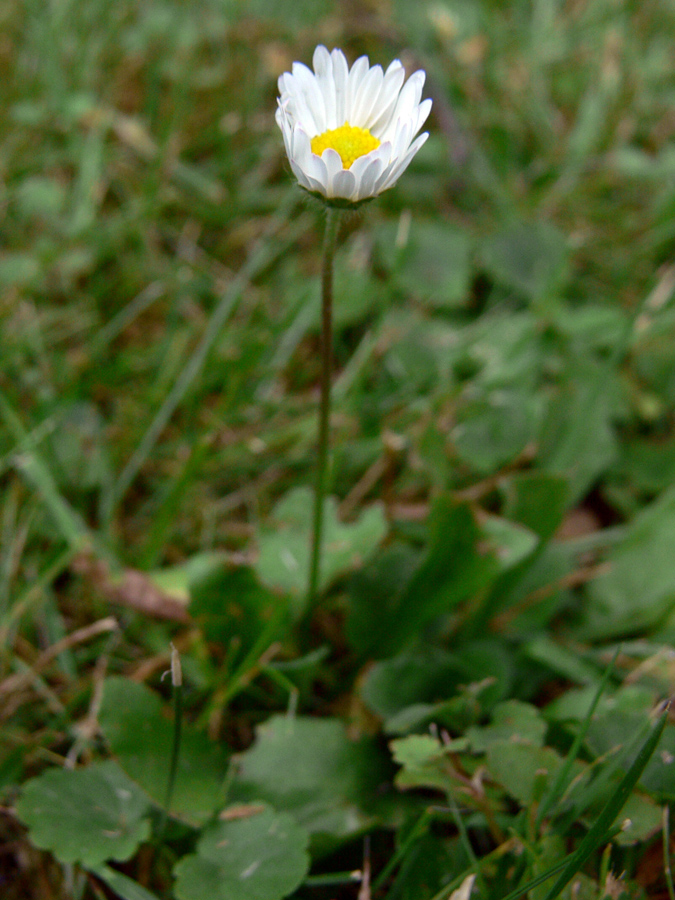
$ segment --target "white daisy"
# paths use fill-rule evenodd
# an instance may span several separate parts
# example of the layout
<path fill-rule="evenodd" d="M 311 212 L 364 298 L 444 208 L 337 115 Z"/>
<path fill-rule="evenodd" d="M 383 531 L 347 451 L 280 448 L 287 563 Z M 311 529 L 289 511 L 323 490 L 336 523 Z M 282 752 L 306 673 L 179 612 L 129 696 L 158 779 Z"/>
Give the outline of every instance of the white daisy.
<path fill-rule="evenodd" d="M 415 137 L 428 117 L 432 103 L 431 99 L 420 101 L 426 72 L 418 70 L 404 84 L 405 72 L 400 60 L 394 60 L 385 72 L 379 65 L 370 67 L 367 55 L 360 57 L 350 69 L 342 50 L 334 49 L 331 53 L 322 45 L 316 48 L 313 58 L 314 72 L 300 62 L 293 63 L 292 70 L 280 76 L 278 105 L 276 120 L 282 132 L 287 155 L 293 172 L 302 187 L 340 205 L 351 205 L 376 196 L 394 185 L 428 137 L 427 132 Z"/>

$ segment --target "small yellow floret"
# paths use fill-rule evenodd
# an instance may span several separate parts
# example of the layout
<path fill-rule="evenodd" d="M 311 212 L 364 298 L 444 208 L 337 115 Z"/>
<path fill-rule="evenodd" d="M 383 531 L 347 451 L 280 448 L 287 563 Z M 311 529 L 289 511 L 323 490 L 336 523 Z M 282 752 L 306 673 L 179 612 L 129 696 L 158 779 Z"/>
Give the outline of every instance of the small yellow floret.
<path fill-rule="evenodd" d="M 341 158 L 344 168 L 348 170 L 356 159 L 379 147 L 380 141 L 367 130 L 359 127 L 350 126 L 346 121 L 343 126 L 333 130 L 329 130 L 311 139 L 311 149 L 314 154 L 321 155 L 325 149 L 331 148 L 337 151 Z"/>

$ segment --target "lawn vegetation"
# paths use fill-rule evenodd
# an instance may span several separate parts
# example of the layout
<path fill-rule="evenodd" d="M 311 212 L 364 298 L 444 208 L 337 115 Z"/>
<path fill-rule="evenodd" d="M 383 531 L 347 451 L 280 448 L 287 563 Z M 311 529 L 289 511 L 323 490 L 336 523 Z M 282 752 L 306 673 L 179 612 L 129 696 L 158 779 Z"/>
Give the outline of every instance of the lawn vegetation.
<path fill-rule="evenodd" d="M 670 802 L 675 796 L 675 724 L 664 703 L 675 689 L 675 154 L 674 7 L 665 0 L 419 0 L 352 0 L 346 3 L 279 0 L 5 0 L 0 9 L 0 892 L 5 900 L 517 900 L 672 899 Z M 395 188 L 342 220 L 336 257 L 332 450 L 319 600 L 306 600 L 316 448 L 323 208 L 294 184 L 275 117 L 278 78 L 296 59 L 309 63 L 316 43 L 426 71 L 430 138 Z"/>

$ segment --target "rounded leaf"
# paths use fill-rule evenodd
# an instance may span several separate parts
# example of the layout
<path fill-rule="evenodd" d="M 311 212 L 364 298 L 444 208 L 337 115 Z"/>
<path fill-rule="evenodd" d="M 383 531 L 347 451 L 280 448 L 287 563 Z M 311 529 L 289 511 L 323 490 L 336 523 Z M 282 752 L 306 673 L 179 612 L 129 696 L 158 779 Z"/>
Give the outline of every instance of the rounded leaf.
<path fill-rule="evenodd" d="M 79 863 L 88 868 L 94 868 L 111 859 L 121 861 L 127 860 L 134 854 L 140 843 L 148 839 L 150 830 L 146 817 L 150 804 L 144 794 L 121 770 L 114 761 L 104 761 L 78 770 L 50 769 L 26 783 L 16 806 L 17 815 L 29 829 L 31 841 L 41 849 L 49 850 L 63 863 Z"/>
<path fill-rule="evenodd" d="M 274 812 L 267 807 L 249 817 L 220 822 L 206 830 L 198 844 L 197 853 L 180 860 L 174 871 L 177 879 L 174 891 L 178 900 L 280 900 L 295 891 L 303 881 L 309 868 L 308 837 L 306 830 L 297 825 L 289 814 Z"/>

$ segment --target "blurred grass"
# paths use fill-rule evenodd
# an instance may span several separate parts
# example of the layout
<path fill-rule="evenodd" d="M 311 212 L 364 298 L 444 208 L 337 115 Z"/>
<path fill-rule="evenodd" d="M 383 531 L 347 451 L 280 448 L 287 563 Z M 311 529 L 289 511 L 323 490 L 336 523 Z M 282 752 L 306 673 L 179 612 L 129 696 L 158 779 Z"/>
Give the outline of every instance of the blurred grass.
<path fill-rule="evenodd" d="M 275 77 L 294 58 L 306 58 L 317 38 L 386 58 L 401 45 L 428 68 L 437 100 L 432 139 L 414 177 L 368 217 L 394 213 L 416 197 L 415 213 L 450 217 L 478 237 L 519 219 L 552 221 L 568 236 L 573 272 L 565 291 L 571 300 L 637 305 L 653 284 L 656 267 L 667 259 L 668 153 L 673 128 L 667 45 L 673 10 L 663 4 L 547 3 L 423 5 L 411 13 L 405 4 L 353 6 L 311 24 L 298 41 L 284 23 L 285 8 L 259 4 L 253 17 L 243 3 L 115 3 L 101 2 L 37 5 L 4 4 L 6 97 L 3 127 L 4 223 L 0 279 L 4 285 L 3 379 L 15 405 L 24 411 L 26 428 L 59 429 L 59 418 L 83 402 L 102 437 L 102 525 L 132 485 L 136 493 L 114 524 L 122 541 L 133 548 L 155 512 L 158 482 L 178 483 L 196 436 L 207 445 L 200 469 L 180 491 L 206 491 L 210 501 L 236 487 L 269 460 L 215 446 L 224 426 L 243 434 L 241 418 L 285 416 L 288 392 L 268 404 L 246 402 L 261 381 L 279 377 L 267 368 L 289 329 L 294 300 L 289 262 L 257 275 L 220 336 L 203 372 L 164 427 L 160 411 L 192 364 L 213 310 L 258 236 L 265 233 L 288 181 L 273 118 Z M 439 128 L 450 115 L 467 150 L 460 162 Z M 316 237 L 307 219 L 304 251 L 295 266 L 315 268 Z M 163 441 L 151 459 L 144 425 L 157 414 Z M 272 445 L 277 429 L 272 425 L 264 439 Z M 186 525 L 196 543 L 200 525 Z"/>
<path fill-rule="evenodd" d="M 469 311 L 511 303 L 512 290 L 490 276 L 490 237 L 514 223 L 551 222 L 565 238 L 571 262 L 561 294 L 574 306 L 584 302 L 633 308 L 645 299 L 673 247 L 668 212 L 675 200 L 672 140 L 675 127 L 668 47 L 675 16 L 668 4 L 556 3 L 370 4 L 315 10 L 292 4 L 74 2 L 3 4 L 0 61 L 5 93 L 2 116 L 3 225 L 0 264 L 3 316 L 1 387 L 62 500 L 73 506 L 121 563 L 177 561 L 202 548 L 247 546 L 250 528 L 283 486 L 307 475 L 312 464 L 316 336 L 307 308 L 317 267 L 319 213 L 292 189 L 273 117 L 276 76 L 321 40 L 383 60 L 401 51 L 407 63 L 425 65 L 435 102 L 431 139 L 409 177 L 371 209 L 354 240 L 346 284 L 366 267 L 378 224 L 410 208 L 416 217 L 454 222 L 473 240 Z M 336 442 L 358 457 L 344 493 L 374 459 L 367 443 L 389 427 L 415 429 L 428 413 L 409 408 L 386 421 L 386 402 L 375 415 L 373 436 L 359 443 L 355 407 L 368 408 L 373 387 L 353 370 L 359 358 L 367 368 L 401 332 L 382 319 L 394 299 L 380 280 L 381 298 L 338 335 L 338 362 L 352 385 L 336 392 L 346 403 L 337 416 Z M 0 439 L 9 519 L 16 518 L 21 552 L 34 566 L 60 543 L 16 465 L 17 434 L 6 428 Z M 298 249 L 279 258 L 266 240 L 271 229 Z M 7 582 L 28 583 L 20 559 L 15 561 Z M 538 299 L 544 323 L 557 300 Z M 304 28 L 285 20 L 291 7 Z"/>
<path fill-rule="evenodd" d="M 654 286 L 673 245 L 669 213 L 674 201 L 672 88 L 668 58 L 674 13 L 667 3 L 615 4 L 606 2 L 421 5 L 370 3 L 316 11 L 295 4 L 74 2 L 3 4 L 0 61 L 5 93 L 2 116 L 3 223 L 0 262 L 3 314 L 2 389 L 56 486 L 112 551 L 127 563 L 179 560 L 198 549 L 246 544 L 248 523 L 263 514 L 280 487 L 309 472 L 312 455 L 316 341 L 305 284 L 317 271 L 319 213 L 292 190 L 273 117 L 276 77 L 295 58 L 307 59 L 317 39 L 383 60 L 403 50 L 406 62 L 426 66 L 435 105 L 430 142 L 407 180 L 368 211 L 348 268 L 362 272 L 379 222 L 411 208 L 415 216 L 455 222 L 473 241 L 469 311 L 511 302 L 513 291 L 490 276 L 490 237 L 514 223 L 551 222 L 565 238 L 571 262 L 561 294 L 574 306 L 584 302 L 634 309 Z M 392 298 L 381 281 L 382 300 L 338 336 L 338 361 L 346 378 L 361 354 L 382 356 L 391 333 L 377 328 Z M 20 519 L 34 504 L 32 492 L 16 477 L 16 435 L 7 428 L 1 438 L 5 486 Z M 39 511 L 34 513 L 22 550 L 55 543 Z M 338 412 L 337 445 L 356 437 L 357 421 Z M 265 240 L 271 229 L 298 249 L 279 258 Z M 350 375 L 353 403 L 368 403 L 368 384 Z M 538 299 L 545 322 L 555 299 Z M 291 7 L 304 26 L 299 32 L 286 18 Z M 417 417 L 413 409 L 403 418 L 409 430 Z M 258 239 L 269 258 L 254 256 Z M 377 431 L 388 426 L 378 412 Z"/>
<path fill-rule="evenodd" d="M 335 442 L 336 490 L 349 513 L 374 494 L 411 518 L 446 486 L 490 497 L 494 477 L 514 460 L 490 457 L 473 471 L 469 463 L 482 435 L 459 439 L 452 455 L 439 437 L 463 418 L 461 392 L 469 384 L 466 420 L 483 422 L 480 404 L 495 386 L 472 381 L 481 345 L 511 347 L 510 366 L 521 367 L 540 422 L 543 386 L 554 382 L 585 340 L 592 365 L 606 358 L 627 315 L 645 306 L 648 328 L 634 330 L 625 366 L 608 387 L 622 453 L 603 483 L 602 508 L 611 522 L 629 515 L 660 490 L 675 456 L 659 457 L 658 446 L 672 443 L 672 260 L 675 241 L 675 85 L 671 76 L 675 10 L 667 0 L 616 3 L 609 0 L 415 3 L 399 0 L 321 4 L 232 0 L 115 0 L 5 0 L 0 5 L 0 275 L 2 428 L 0 432 L 0 625 L 3 674 L 76 627 L 106 613 L 107 603 L 90 583 L 69 573 L 73 555 L 85 541 L 116 565 L 154 569 L 211 549 L 248 554 L 276 499 L 312 474 L 318 369 L 316 315 L 322 213 L 293 187 L 274 116 L 277 76 L 297 58 L 308 62 L 317 41 L 382 63 L 399 54 L 408 68 L 425 67 L 434 104 L 430 140 L 401 184 L 345 224 L 338 282 Z M 11 734 L 30 748 L 29 765 L 58 743 L 84 709 L 85 688 L 76 678 L 97 656 L 81 648 L 58 657 L 64 691 L 36 688 L 57 722 L 46 736 L 40 714 L 22 709 Z M 117 669 L 159 651 L 165 631 L 142 627 L 129 615 L 129 634 L 110 665 Z M 448 226 L 455 234 L 453 264 L 429 273 L 448 250 Z M 530 433 L 526 423 L 514 457 L 527 465 Z M 394 252 L 409 231 L 411 257 L 400 263 Z M 414 292 L 420 273 L 430 278 L 427 294 Z M 588 309 L 596 324 L 563 316 Z M 536 442 L 559 447 L 553 427 Z M 464 340 L 467 352 L 458 363 L 449 351 Z"/>

